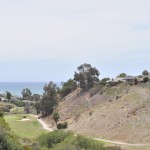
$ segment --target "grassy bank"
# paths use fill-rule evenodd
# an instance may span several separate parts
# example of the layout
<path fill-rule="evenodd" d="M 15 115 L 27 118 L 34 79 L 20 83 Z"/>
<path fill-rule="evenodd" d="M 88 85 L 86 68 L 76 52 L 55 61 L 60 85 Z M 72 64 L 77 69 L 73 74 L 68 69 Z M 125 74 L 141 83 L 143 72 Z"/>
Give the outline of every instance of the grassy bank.
<path fill-rule="evenodd" d="M 33 117 L 29 115 L 26 115 L 26 120 L 27 119 L 28 119 L 30 120 L 22 121 L 23 116 L 25 116 L 25 115 L 20 114 L 16 114 L 14 115 L 6 115 L 5 118 L 6 122 L 7 122 L 14 133 L 18 136 L 22 138 L 28 138 L 32 139 L 37 137 L 43 133 L 47 133 L 46 132 L 36 119 L 36 118 Z"/>

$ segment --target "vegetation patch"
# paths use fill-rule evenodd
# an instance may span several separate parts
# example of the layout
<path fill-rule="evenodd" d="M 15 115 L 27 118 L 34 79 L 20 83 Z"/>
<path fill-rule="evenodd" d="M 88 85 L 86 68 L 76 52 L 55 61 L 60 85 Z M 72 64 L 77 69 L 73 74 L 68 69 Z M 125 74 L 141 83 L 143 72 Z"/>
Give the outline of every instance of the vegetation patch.
<path fill-rule="evenodd" d="M 40 143 L 41 148 L 45 147 L 45 148 L 53 150 L 109 150 L 109 148 L 105 147 L 103 143 L 99 141 L 94 140 L 89 138 L 87 138 L 83 136 L 74 136 L 72 132 L 66 132 L 59 130 L 60 131 L 55 131 L 47 134 L 41 135 L 38 139 L 39 145 Z M 116 150 L 115 148 L 114 150 Z"/>
<path fill-rule="evenodd" d="M 5 116 L 5 119 L 6 121 L 9 125 L 14 133 L 18 136 L 22 138 L 35 138 L 42 134 L 42 133 L 46 133 L 46 132 L 41 125 L 41 123 L 40 125 L 36 118 L 32 117 L 33 116 L 25 115 L 28 117 L 25 119 L 30 119 L 27 121 L 19 121 L 17 120 L 22 120 L 24 115 L 18 114 L 15 115 L 9 115 Z"/>

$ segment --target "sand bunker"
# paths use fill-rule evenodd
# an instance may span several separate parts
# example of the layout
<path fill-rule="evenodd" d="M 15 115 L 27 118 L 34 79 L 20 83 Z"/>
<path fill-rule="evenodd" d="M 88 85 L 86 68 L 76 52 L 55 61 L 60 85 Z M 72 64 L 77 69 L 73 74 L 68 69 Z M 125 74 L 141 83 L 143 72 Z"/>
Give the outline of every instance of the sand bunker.
<path fill-rule="evenodd" d="M 19 121 L 29 121 L 31 119 L 22 118 L 24 119 L 18 120 Z"/>

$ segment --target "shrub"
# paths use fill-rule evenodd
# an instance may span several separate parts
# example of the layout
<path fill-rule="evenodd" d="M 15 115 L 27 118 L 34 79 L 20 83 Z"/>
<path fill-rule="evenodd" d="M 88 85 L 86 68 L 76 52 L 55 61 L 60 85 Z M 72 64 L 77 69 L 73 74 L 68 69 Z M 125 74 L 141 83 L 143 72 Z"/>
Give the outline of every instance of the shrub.
<path fill-rule="evenodd" d="M 64 122 L 62 125 L 63 130 L 64 129 L 68 128 L 68 122 Z"/>
<path fill-rule="evenodd" d="M 0 110 L 0 116 L 2 119 L 4 115 L 3 111 Z"/>
<path fill-rule="evenodd" d="M 38 139 L 39 143 L 41 147 L 40 148 L 55 150 L 120 150 L 120 148 L 118 147 L 105 147 L 102 142 L 89 138 L 87 138 L 83 136 L 77 135 L 79 136 L 74 136 L 73 133 L 69 132 L 65 132 L 61 130 L 59 130 L 47 134 L 41 135 Z"/>
<path fill-rule="evenodd" d="M 68 122 L 63 122 L 65 123 L 60 123 L 57 125 L 57 129 L 66 129 L 68 126 Z"/>
<path fill-rule="evenodd" d="M 17 101 L 12 101 L 12 103 L 16 105 L 18 107 L 24 107 L 26 103 L 20 100 L 15 100 Z"/>
<path fill-rule="evenodd" d="M 53 115 L 53 118 L 57 126 L 57 124 L 58 120 L 59 122 L 60 114 L 57 112 L 56 111 Z"/>
<path fill-rule="evenodd" d="M 3 115 L 4 114 L 0 113 L 0 150 L 23 150 L 22 146 L 20 145 L 17 138 L 11 131 L 8 125 L 5 121 L 3 117 Z"/>
<path fill-rule="evenodd" d="M 57 125 L 57 129 L 62 129 L 62 123 L 58 123 Z"/>
<path fill-rule="evenodd" d="M 89 111 L 89 116 L 92 116 L 93 112 L 92 110 L 90 113 Z"/>
<path fill-rule="evenodd" d="M 100 141 L 92 140 L 94 139 L 87 138 L 83 136 L 78 135 L 75 140 L 75 145 L 79 147 L 80 149 L 87 150 L 106 150 L 106 149 Z"/>
<path fill-rule="evenodd" d="M 51 148 L 55 146 L 55 145 L 64 141 L 66 137 L 71 136 L 69 135 L 74 135 L 70 132 L 65 132 L 60 130 L 58 131 L 54 131 L 50 133 L 44 134 L 40 136 L 39 136 L 38 140 L 40 145 L 43 146 L 48 147 L 46 148 Z"/>
<path fill-rule="evenodd" d="M 143 80 L 144 83 L 148 82 L 149 80 L 148 76 L 147 78 L 146 76 Z"/>

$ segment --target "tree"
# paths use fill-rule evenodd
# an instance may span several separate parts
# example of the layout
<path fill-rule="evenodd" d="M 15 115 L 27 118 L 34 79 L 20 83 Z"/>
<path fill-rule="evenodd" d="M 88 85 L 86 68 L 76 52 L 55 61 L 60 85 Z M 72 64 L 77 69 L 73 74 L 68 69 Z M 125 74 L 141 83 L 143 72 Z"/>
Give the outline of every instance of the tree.
<path fill-rule="evenodd" d="M 74 91 L 77 87 L 77 85 L 75 81 L 71 79 L 70 79 L 66 82 L 62 83 L 62 90 L 61 88 L 60 92 L 62 96 L 63 97 L 64 97 L 70 93 L 70 92 Z"/>
<path fill-rule="evenodd" d="M 41 110 L 41 100 L 40 100 L 35 103 L 35 107 L 37 112 L 37 114 L 39 114 Z"/>
<path fill-rule="evenodd" d="M 26 113 L 29 114 L 30 112 L 30 104 L 28 103 L 26 103 L 24 107 L 24 111 L 28 112 Z"/>
<path fill-rule="evenodd" d="M 54 110 L 58 104 L 57 99 L 57 88 L 55 84 L 51 81 L 49 84 L 44 86 L 44 90 L 43 97 L 41 101 L 41 105 L 40 108 L 41 106 L 40 110 L 42 111 L 42 116 L 51 115 L 49 114 L 53 113 Z"/>
<path fill-rule="evenodd" d="M 6 91 L 6 96 L 8 100 L 12 100 L 11 99 L 12 96 L 10 92 Z"/>
<path fill-rule="evenodd" d="M 53 114 L 53 118 L 56 124 L 57 127 L 57 124 L 60 118 L 60 116 L 58 112 L 56 112 Z"/>
<path fill-rule="evenodd" d="M 146 70 L 145 70 L 141 73 L 146 76 L 147 75 L 149 75 L 149 72 Z"/>
<path fill-rule="evenodd" d="M 135 82 L 134 82 L 136 86 L 138 83 L 138 81 L 136 77 L 135 79 Z"/>
<path fill-rule="evenodd" d="M 101 85 L 106 85 L 107 81 L 111 80 L 109 79 L 111 78 L 103 78 L 100 82 Z"/>
<path fill-rule="evenodd" d="M 77 73 L 76 71 L 74 75 L 74 80 L 78 82 L 80 86 L 80 88 L 82 88 L 84 90 L 88 90 L 93 87 L 94 83 L 99 81 L 99 78 L 98 78 L 100 74 L 98 70 L 94 67 L 93 67 L 89 64 L 83 63 L 85 64 L 80 65 L 77 69 Z"/>
<path fill-rule="evenodd" d="M 127 74 L 126 73 L 122 73 L 120 74 L 116 77 L 120 77 L 123 78 L 127 76 Z"/>
<path fill-rule="evenodd" d="M 42 97 L 42 95 L 38 94 L 32 94 L 34 95 L 30 96 L 30 100 L 36 102 L 40 101 Z"/>
<path fill-rule="evenodd" d="M 23 89 L 22 94 L 23 98 L 29 98 L 32 94 L 31 90 L 27 88 L 25 89 Z"/>

